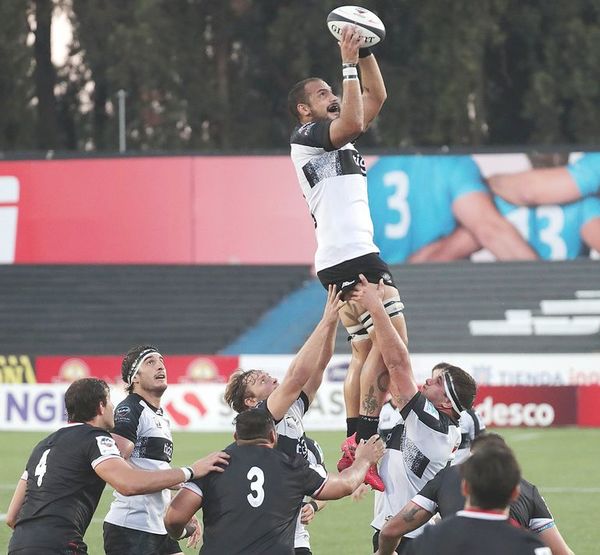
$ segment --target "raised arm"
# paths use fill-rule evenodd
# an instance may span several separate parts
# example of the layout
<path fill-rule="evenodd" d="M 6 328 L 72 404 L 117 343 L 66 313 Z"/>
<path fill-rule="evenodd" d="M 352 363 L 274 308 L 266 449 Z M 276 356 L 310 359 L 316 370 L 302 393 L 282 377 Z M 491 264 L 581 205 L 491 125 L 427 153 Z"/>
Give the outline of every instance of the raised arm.
<path fill-rule="evenodd" d="M 135 468 L 119 457 L 113 457 L 100 462 L 95 468 L 95 472 L 121 494 L 127 496 L 144 494 L 157 492 L 177 485 L 191 478 L 180 468 L 176 468 L 153 471 L 148 471 Z M 229 455 L 224 452 L 216 452 L 194 462 L 191 466 L 193 477 L 201 477 L 213 471 L 218 472 L 223 472 L 224 468 L 228 463 Z"/>
<path fill-rule="evenodd" d="M 313 363 L 314 368 L 308 380 L 302 389 L 312 403 L 318 389 L 322 382 L 324 372 L 332 357 L 334 352 L 339 316 L 340 302 L 341 294 L 336 294 L 335 290 L 335 286 L 330 286 L 328 290 L 328 298 L 323 316 L 323 320 L 329 321 L 332 325 L 328 325 L 326 329 L 321 350 L 319 355 Z"/>
<path fill-rule="evenodd" d="M 368 283 L 364 275 L 360 274 L 361 283 L 354 287 L 351 299 L 362 305 L 371 315 L 376 333 L 375 340 L 379 349 L 390 376 L 390 389 L 393 395 L 396 406 L 401 410 L 414 396 L 418 390 L 412 369 L 408 348 L 396 330 L 385 310 L 383 303 L 384 285 L 382 280 L 377 286 Z"/>
<path fill-rule="evenodd" d="M 363 483 L 366 473 L 370 467 L 378 462 L 384 454 L 385 446 L 383 442 L 378 435 L 374 435 L 366 441 L 362 440 L 357 447 L 355 460 L 351 466 L 347 468 L 337 475 L 329 474 L 326 483 L 315 498 L 321 500 L 328 500 L 339 499 L 351 494 Z"/>
<path fill-rule="evenodd" d="M 453 203 L 452 209 L 457 219 L 475 238 L 480 244 L 494 254 L 498 260 L 533 260 L 538 258 L 534 251 L 521 236 L 515 227 L 498 212 L 491 198 L 487 193 L 476 191 L 462 196 Z"/>
<path fill-rule="evenodd" d="M 393 518 L 387 521 L 381 530 L 379 536 L 379 548 L 375 555 L 392 555 L 404 535 L 418 528 L 430 520 L 433 515 L 429 512 L 412 501 L 409 501 Z"/>
<path fill-rule="evenodd" d="M 331 143 L 335 148 L 339 148 L 358 137 L 364 130 L 364 117 L 363 98 L 361 93 L 360 82 L 357 77 L 351 76 L 344 76 L 342 83 L 342 99 L 339 117 L 332 121 L 329 132 Z M 358 65 L 358 54 L 361 38 L 355 26 L 347 25 L 342 32 L 340 47 L 341 58 L 343 66 L 349 64 Z M 353 73 L 349 67 L 342 70 Z"/>
<path fill-rule="evenodd" d="M 371 54 L 367 56 L 359 58 L 359 64 L 361 76 L 362 92 L 364 116 L 364 123 L 363 130 L 366 130 L 370 124 L 379 113 L 387 97 L 387 93 L 384 81 L 377 62 L 375 56 Z"/>
<path fill-rule="evenodd" d="M 289 408 L 296 400 L 300 394 L 304 390 L 311 399 L 314 395 L 322 378 L 323 372 L 333 353 L 333 346 L 339 318 L 340 298 L 341 294 L 335 292 L 335 286 L 329 286 L 328 294 L 323 316 L 310 336 L 292 362 L 282 382 L 267 398 L 267 407 L 276 421 L 282 419 Z M 314 379 L 309 385 L 308 383 L 314 375 Z"/>
<path fill-rule="evenodd" d="M 580 190 L 568 170 L 564 167 L 557 167 L 553 168 L 539 168 L 511 174 L 499 174 L 488 177 L 487 183 L 493 192 L 507 201 L 515 205 L 536 206 L 542 204 L 560 204 L 572 202 L 581 198 Z"/>

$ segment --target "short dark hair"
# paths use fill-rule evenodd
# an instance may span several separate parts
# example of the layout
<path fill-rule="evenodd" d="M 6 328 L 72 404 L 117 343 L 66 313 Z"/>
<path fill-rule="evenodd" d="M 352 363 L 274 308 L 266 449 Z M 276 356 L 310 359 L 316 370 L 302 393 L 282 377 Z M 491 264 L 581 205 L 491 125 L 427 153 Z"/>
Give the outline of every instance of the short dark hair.
<path fill-rule="evenodd" d="M 247 396 L 248 383 L 256 371 L 257 370 L 251 370 L 245 371 L 240 369 L 231 375 L 226 386 L 224 397 L 227 404 L 237 413 L 241 413 L 249 408 L 245 403 Z"/>
<path fill-rule="evenodd" d="M 460 467 L 460 473 L 469 486 L 469 496 L 471 505 L 483 509 L 503 509 L 508 506 L 512 494 L 521 479 L 521 472 L 517 461 L 511 449 L 495 444 L 477 449 Z"/>
<path fill-rule="evenodd" d="M 444 369 L 444 373 L 448 373 L 452 379 L 453 384 L 461 406 L 463 410 L 471 409 L 477 392 L 477 386 L 475 381 L 471 375 L 464 370 L 456 366 L 449 365 Z"/>
<path fill-rule="evenodd" d="M 297 109 L 297 105 L 300 103 L 308 104 L 308 99 L 305 87 L 310 82 L 321 80 L 319 77 L 309 77 L 296 83 L 288 93 L 288 108 L 291 114 L 296 120 L 300 121 L 300 115 Z"/>
<path fill-rule="evenodd" d="M 432 375 L 436 370 L 440 370 L 445 371 L 448 367 L 452 366 L 448 363 L 443 361 L 438 363 L 432 368 Z"/>
<path fill-rule="evenodd" d="M 121 373 L 123 381 L 128 384 L 126 388 L 128 393 L 133 393 L 133 384 L 129 384 L 128 376 L 131 370 L 132 366 L 136 361 L 142 352 L 146 350 L 153 350 L 158 351 L 157 348 L 151 345 L 139 345 L 130 349 L 124 357 L 122 361 L 121 369 Z"/>
<path fill-rule="evenodd" d="M 73 422 L 87 422 L 96 417 L 99 404 L 101 403 L 106 406 L 110 392 L 108 385 L 104 380 L 96 378 L 83 378 L 73 382 L 68 388 L 65 394 L 64 399 L 67 412 L 68 421 Z"/>
<path fill-rule="evenodd" d="M 275 430 L 275 425 L 272 417 L 267 411 L 260 409 L 250 409 L 242 412 L 235 418 L 235 430 L 237 439 L 243 440 L 268 439 L 271 432 Z"/>
<path fill-rule="evenodd" d="M 484 430 L 476 437 L 472 441 L 470 447 L 471 452 L 478 449 L 485 448 L 491 446 L 496 446 L 505 448 L 509 448 L 505 440 L 501 435 L 492 432 L 488 432 Z"/>

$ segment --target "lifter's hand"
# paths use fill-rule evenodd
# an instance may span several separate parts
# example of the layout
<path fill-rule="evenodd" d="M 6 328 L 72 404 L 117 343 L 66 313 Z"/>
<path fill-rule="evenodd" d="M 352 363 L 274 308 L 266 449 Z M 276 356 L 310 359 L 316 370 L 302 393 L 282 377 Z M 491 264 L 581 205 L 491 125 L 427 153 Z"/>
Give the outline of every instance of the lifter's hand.
<path fill-rule="evenodd" d="M 385 292 L 385 286 L 381 278 L 377 285 L 368 282 L 366 278 L 363 274 L 359 274 L 360 283 L 355 286 L 350 293 L 349 300 L 359 303 L 367 311 L 371 312 L 381 306 Z"/>
<path fill-rule="evenodd" d="M 327 299 L 324 310 L 322 321 L 326 323 L 336 324 L 339 318 L 339 310 L 344 304 L 341 300 L 341 292 L 336 293 L 336 286 L 331 283 L 328 287 Z"/>
<path fill-rule="evenodd" d="M 359 57 L 359 48 L 362 42 L 362 38 L 357 27 L 354 25 L 346 25 L 342 31 L 341 40 L 339 43 L 340 47 L 342 63 L 352 63 L 357 64 Z"/>
<path fill-rule="evenodd" d="M 361 440 L 356 449 L 355 454 L 355 460 L 360 460 L 360 459 L 368 461 L 370 466 L 377 464 L 384 454 L 385 446 L 384 442 L 381 439 L 378 434 L 375 434 L 367 440 Z"/>
<path fill-rule="evenodd" d="M 214 452 L 205 457 L 194 462 L 191 466 L 194 473 L 194 478 L 198 478 L 204 476 L 213 471 L 218 472 L 223 472 L 228 463 L 228 459 L 231 457 L 226 453 L 221 451 L 219 452 Z"/>

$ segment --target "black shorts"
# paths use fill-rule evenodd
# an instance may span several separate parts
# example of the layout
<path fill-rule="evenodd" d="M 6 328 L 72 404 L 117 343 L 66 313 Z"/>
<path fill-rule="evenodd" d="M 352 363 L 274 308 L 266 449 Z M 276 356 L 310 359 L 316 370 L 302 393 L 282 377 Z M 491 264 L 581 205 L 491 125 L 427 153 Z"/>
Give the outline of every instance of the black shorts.
<path fill-rule="evenodd" d="M 358 276 L 361 272 L 370 283 L 378 283 L 381 278 L 386 285 L 396 287 L 388 266 L 380 257 L 377 253 L 371 253 L 341 263 L 319 271 L 317 275 L 322 285 L 326 288 L 331 284 L 335 284 L 337 291 L 349 291 L 360 281 Z"/>
<path fill-rule="evenodd" d="M 408 547 L 413 539 L 404 537 L 394 552 L 400 555 L 407 553 Z M 378 540 L 380 531 L 376 530 L 372 538 L 373 542 L 373 552 L 375 553 L 378 549 L 379 544 Z"/>
<path fill-rule="evenodd" d="M 104 548 L 106 555 L 171 555 L 182 551 L 177 541 L 173 540 L 167 535 L 155 534 L 138 530 L 127 528 L 104 522 L 103 526 Z"/>

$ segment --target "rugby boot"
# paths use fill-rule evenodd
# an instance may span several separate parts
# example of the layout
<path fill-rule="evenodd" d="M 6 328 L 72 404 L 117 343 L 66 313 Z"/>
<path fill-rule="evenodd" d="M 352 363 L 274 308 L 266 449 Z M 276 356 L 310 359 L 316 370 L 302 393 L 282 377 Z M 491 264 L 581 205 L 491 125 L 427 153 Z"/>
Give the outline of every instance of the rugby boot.
<path fill-rule="evenodd" d="M 351 466 L 354 461 L 355 456 L 356 444 L 356 434 L 353 434 L 345 439 L 341 446 L 342 456 L 337 464 L 338 471 L 342 472 L 341 471 Z"/>
<path fill-rule="evenodd" d="M 385 487 L 383 481 L 379 475 L 376 465 L 372 465 L 367 472 L 365 478 L 364 483 L 368 485 L 373 489 L 381 492 L 385 491 Z"/>

